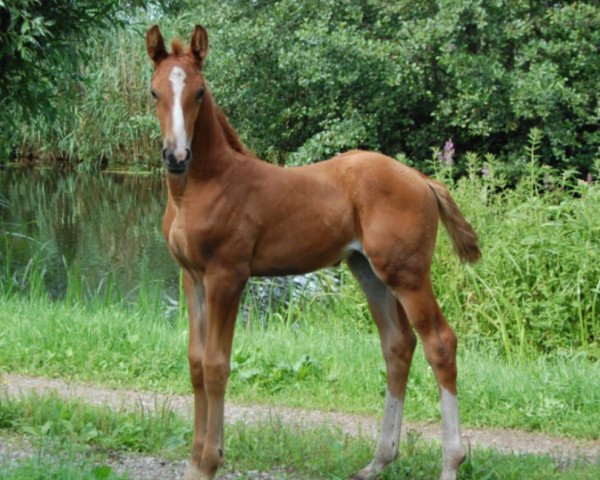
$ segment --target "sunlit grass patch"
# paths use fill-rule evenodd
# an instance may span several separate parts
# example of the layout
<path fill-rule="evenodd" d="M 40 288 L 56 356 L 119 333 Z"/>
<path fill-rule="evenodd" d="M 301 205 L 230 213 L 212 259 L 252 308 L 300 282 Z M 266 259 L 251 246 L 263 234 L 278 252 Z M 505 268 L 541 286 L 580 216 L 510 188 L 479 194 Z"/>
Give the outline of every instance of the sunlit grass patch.
<path fill-rule="evenodd" d="M 0 443 L 4 444 L 0 452 L 0 480 L 129 480 L 130 476 L 126 474 L 117 474 L 114 468 L 106 463 L 106 454 L 92 452 L 86 445 L 68 442 L 66 438 L 28 434 L 24 435 L 8 434 L 0 428 Z"/>

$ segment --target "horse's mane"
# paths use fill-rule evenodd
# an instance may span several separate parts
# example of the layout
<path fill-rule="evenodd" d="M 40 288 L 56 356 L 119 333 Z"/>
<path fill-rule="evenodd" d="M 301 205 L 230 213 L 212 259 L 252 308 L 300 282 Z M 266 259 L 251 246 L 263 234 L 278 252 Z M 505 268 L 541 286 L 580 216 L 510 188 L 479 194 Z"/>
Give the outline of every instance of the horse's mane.
<path fill-rule="evenodd" d="M 219 106 L 215 104 L 215 110 L 218 121 L 222 128 L 228 143 L 234 150 L 240 153 L 246 154 L 250 153 L 245 147 L 241 141 L 236 131 L 231 125 L 223 112 Z"/>
<path fill-rule="evenodd" d="M 180 40 L 178 39 L 173 39 L 171 43 L 172 53 L 176 56 L 180 56 L 184 53 L 184 49 L 182 44 Z"/>

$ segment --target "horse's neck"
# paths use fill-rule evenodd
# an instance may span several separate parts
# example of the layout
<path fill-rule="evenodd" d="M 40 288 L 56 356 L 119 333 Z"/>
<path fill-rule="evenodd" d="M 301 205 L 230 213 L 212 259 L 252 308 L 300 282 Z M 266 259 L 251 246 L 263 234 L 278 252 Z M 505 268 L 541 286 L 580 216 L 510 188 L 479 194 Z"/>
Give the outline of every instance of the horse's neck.
<path fill-rule="evenodd" d="M 207 89 L 194 126 L 194 131 L 191 149 L 192 156 L 187 174 L 180 176 L 168 175 L 169 195 L 177 202 L 184 195 L 189 179 L 193 179 L 197 182 L 207 181 L 216 177 L 222 172 L 226 170 L 233 160 L 236 151 L 242 153 L 246 152 L 235 131 L 214 101 L 211 94 Z"/>
<path fill-rule="evenodd" d="M 206 91 L 205 96 L 202 102 L 194 127 L 194 131 L 192 145 L 192 157 L 190 168 L 197 173 L 204 171 L 208 173 L 219 168 L 220 164 L 227 159 L 231 150 L 226 132 L 219 118 L 219 110 L 210 92 Z"/>
<path fill-rule="evenodd" d="M 231 148 L 236 151 L 240 153 L 247 154 L 248 152 L 242 143 L 237 133 L 230 123 L 221 109 L 214 103 L 217 118 L 226 137 L 228 143 Z"/>

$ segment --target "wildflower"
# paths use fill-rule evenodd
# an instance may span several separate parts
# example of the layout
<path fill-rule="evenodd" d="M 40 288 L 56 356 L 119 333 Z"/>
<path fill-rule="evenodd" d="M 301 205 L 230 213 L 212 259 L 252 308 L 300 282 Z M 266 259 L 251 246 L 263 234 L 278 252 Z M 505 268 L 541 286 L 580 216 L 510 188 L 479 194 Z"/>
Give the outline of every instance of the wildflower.
<path fill-rule="evenodd" d="M 481 173 L 483 177 L 488 177 L 490 174 L 490 169 L 488 164 L 487 163 L 482 167 L 481 172 Z"/>
<path fill-rule="evenodd" d="M 455 164 L 453 159 L 455 152 L 454 144 L 451 138 L 445 143 L 443 151 L 437 153 L 437 157 L 440 162 L 447 166 L 451 166 Z"/>

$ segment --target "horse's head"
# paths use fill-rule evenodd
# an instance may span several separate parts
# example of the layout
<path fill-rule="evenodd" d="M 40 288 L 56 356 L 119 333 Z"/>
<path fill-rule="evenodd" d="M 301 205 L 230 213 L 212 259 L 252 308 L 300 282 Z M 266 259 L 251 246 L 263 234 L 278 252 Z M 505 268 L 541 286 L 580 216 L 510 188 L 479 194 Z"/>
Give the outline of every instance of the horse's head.
<path fill-rule="evenodd" d="M 191 144 L 195 122 L 205 91 L 205 83 L 201 72 L 203 61 L 208 52 L 208 38 L 206 30 L 197 24 L 192 35 L 189 51 L 183 51 L 181 44 L 173 41 L 171 54 L 167 52 L 163 38 L 156 24 L 147 32 L 146 41 L 147 52 L 154 63 L 154 72 L 151 84 L 151 92 L 156 104 L 157 113 L 163 138 L 162 159 L 171 174 L 182 174 L 191 160 Z"/>

